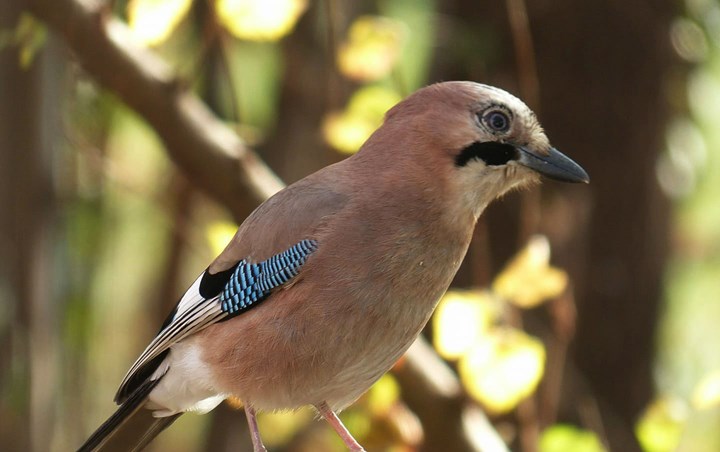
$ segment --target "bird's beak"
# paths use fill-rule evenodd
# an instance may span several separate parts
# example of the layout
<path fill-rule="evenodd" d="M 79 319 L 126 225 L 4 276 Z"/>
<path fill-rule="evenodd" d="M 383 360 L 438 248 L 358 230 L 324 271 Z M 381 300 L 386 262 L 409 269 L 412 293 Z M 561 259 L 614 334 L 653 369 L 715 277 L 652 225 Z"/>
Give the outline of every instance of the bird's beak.
<path fill-rule="evenodd" d="M 577 183 L 581 182 L 586 183 L 590 182 L 589 176 L 583 168 L 571 159 L 556 149 L 551 147 L 545 155 L 536 152 L 526 147 L 518 146 L 519 156 L 518 163 L 526 167 L 534 170 L 546 177 L 559 181 Z"/>

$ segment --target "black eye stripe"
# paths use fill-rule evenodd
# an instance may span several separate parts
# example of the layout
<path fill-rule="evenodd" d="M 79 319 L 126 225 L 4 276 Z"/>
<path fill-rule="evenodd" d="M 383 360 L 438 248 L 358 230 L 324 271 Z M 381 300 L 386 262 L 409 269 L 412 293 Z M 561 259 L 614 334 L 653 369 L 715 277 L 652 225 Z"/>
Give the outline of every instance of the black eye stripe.
<path fill-rule="evenodd" d="M 455 158 L 455 162 L 456 166 L 461 167 L 466 166 L 472 159 L 479 159 L 489 166 L 496 166 L 503 165 L 518 158 L 518 151 L 512 145 L 495 142 L 475 142 L 463 149 Z"/>

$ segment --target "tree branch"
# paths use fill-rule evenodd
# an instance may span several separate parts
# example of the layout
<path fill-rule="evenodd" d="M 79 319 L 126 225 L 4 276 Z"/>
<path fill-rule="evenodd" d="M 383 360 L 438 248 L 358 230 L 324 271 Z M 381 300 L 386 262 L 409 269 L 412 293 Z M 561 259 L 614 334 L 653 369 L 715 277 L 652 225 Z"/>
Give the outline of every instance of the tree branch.
<path fill-rule="evenodd" d="M 170 68 L 154 54 L 136 44 L 124 24 L 108 16 L 99 3 L 89 0 L 29 0 L 30 11 L 64 38 L 86 71 L 107 89 L 113 92 L 148 121 L 165 144 L 169 156 L 190 179 L 217 201 L 229 208 L 238 221 L 244 219 L 258 204 L 283 187 L 282 182 L 238 136 L 209 111 L 207 107 L 176 78 Z"/>
<path fill-rule="evenodd" d="M 424 428 L 425 440 L 422 446 L 422 451 L 435 451 L 440 450 L 476 452 L 507 452 L 508 448 L 481 409 L 468 400 L 456 375 L 421 335 L 406 353 L 403 362 L 393 370 L 402 388 L 402 397 L 412 411 L 417 414 Z"/>
<path fill-rule="evenodd" d="M 239 137 L 208 110 L 202 102 L 176 79 L 168 66 L 150 51 L 134 44 L 126 26 L 106 14 L 101 4 L 91 0 L 29 0 L 31 12 L 64 38 L 87 72 L 104 87 L 113 92 L 148 121 L 164 142 L 169 156 L 192 182 L 229 209 L 240 223 L 257 205 L 282 188 L 283 184 L 255 153 L 241 142 Z M 421 337 L 408 353 L 397 374 L 408 404 L 420 417 L 426 427 L 426 450 L 483 451 L 507 451 L 505 445 L 480 410 L 466 402 L 458 379 Z"/>

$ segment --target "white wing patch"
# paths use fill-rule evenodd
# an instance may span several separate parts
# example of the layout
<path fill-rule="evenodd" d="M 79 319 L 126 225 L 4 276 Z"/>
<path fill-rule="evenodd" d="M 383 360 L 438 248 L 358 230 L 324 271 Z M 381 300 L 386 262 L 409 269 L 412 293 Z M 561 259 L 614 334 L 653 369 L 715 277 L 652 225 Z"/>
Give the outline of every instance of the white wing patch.
<path fill-rule="evenodd" d="M 199 288 L 204 272 L 196 280 L 183 296 L 178 304 L 176 312 L 171 321 L 152 341 L 131 367 L 123 379 L 118 390 L 118 395 L 122 392 L 132 376 L 144 365 L 179 341 L 211 324 L 216 322 L 229 315 L 222 311 L 217 297 L 206 299 L 200 295 Z"/>

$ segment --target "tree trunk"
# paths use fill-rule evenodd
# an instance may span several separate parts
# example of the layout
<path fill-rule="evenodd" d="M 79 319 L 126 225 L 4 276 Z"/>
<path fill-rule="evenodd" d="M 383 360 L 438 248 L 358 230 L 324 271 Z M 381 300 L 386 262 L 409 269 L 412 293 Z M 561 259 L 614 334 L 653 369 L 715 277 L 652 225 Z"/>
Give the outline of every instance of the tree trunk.
<path fill-rule="evenodd" d="M 59 384 L 59 348 L 57 314 L 58 308 L 52 300 L 52 287 L 54 279 L 53 258 L 53 237 L 55 198 L 52 180 L 53 144 L 59 124 L 59 85 L 57 50 L 53 44 L 40 52 L 28 68 L 20 68 L 18 47 L 10 46 L 0 49 L 0 294 L 5 324 L 0 325 L 0 387 L 4 389 L 0 402 L 0 436 L 5 450 L 23 450 L 34 451 L 49 450 L 53 434 L 57 397 L 55 392 Z M 0 29 L 13 31 L 25 6 L 21 0 L 0 3 Z"/>
<path fill-rule="evenodd" d="M 580 2 L 569 0 L 527 2 L 530 29 L 533 39 L 540 91 L 538 115 L 554 144 L 582 164 L 593 179 L 587 188 L 545 183 L 543 200 L 547 221 L 540 221 L 540 230 L 550 236 L 557 263 L 570 270 L 578 306 L 578 325 L 569 365 L 598 404 L 607 439 L 613 450 L 640 450 L 632 430 L 639 413 L 654 393 L 651 368 L 662 278 L 668 243 L 669 203 L 659 189 L 655 175 L 655 162 L 662 147 L 666 121 L 670 113 L 663 86 L 675 63 L 667 33 L 676 8 L 675 2 Z M 465 78 L 496 84 L 518 93 L 517 72 L 511 32 L 508 25 L 506 5 L 500 2 L 480 8 L 475 1 L 459 0 L 448 6 L 471 24 L 483 23 L 499 43 L 497 53 L 481 55 L 476 65 L 445 61 L 456 71 L 448 78 Z M 519 195 L 489 208 L 490 240 L 496 265 L 506 259 L 516 245 L 517 230 L 506 226 L 520 209 Z M 564 418 L 578 417 L 578 398 L 566 388 L 564 392 Z M 552 208 L 573 212 L 571 224 L 552 224 Z"/>

